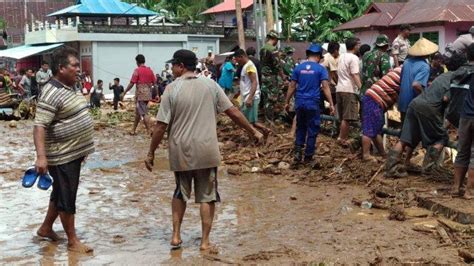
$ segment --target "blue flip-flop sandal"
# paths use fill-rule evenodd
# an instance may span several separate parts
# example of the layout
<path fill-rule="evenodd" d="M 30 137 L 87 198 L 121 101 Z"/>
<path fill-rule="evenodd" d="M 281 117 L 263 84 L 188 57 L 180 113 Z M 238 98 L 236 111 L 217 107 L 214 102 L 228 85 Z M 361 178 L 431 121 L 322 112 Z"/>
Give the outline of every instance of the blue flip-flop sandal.
<path fill-rule="evenodd" d="M 40 175 L 39 180 L 37 186 L 40 189 L 44 190 L 48 190 L 51 186 L 53 182 L 53 180 L 51 176 L 47 173 L 46 174 Z"/>
<path fill-rule="evenodd" d="M 32 187 L 35 183 L 38 177 L 38 173 L 36 171 L 34 165 L 26 170 L 22 180 L 22 186 L 26 188 L 28 188 Z"/>

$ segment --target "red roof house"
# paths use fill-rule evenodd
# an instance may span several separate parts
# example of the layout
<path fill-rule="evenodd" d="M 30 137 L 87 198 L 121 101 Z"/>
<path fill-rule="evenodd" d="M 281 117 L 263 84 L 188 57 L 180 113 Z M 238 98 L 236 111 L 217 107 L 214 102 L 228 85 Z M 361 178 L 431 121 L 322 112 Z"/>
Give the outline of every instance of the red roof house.
<path fill-rule="evenodd" d="M 226 26 L 235 26 L 235 20 L 236 16 L 235 11 L 235 0 L 223 0 L 225 1 L 201 13 L 207 15 L 214 15 L 215 19 L 213 20 L 219 23 L 223 23 Z M 253 0 L 241 0 L 241 6 L 244 18 L 244 22 L 244 26 L 251 27 L 253 24 Z"/>
<path fill-rule="evenodd" d="M 363 15 L 353 20 L 338 26 L 333 31 L 349 30 L 354 32 L 356 36 L 360 38 L 362 43 L 373 44 L 378 34 L 387 34 L 392 41 L 397 36 L 399 26 L 403 24 L 409 24 L 415 26 L 409 39 L 413 42 L 422 36 L 438 43 L 442 52 L 448 43 L 452 42 L 461 34 L 466 33 L 474 23 L 474 0 L 411 0 L 405 3 L 375 3 L 371 4 Z"/>

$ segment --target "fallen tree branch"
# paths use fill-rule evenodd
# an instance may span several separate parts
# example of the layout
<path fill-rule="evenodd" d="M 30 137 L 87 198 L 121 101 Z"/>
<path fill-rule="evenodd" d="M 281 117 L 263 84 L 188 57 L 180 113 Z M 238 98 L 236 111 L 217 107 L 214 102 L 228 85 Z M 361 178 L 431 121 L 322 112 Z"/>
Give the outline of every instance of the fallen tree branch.
<path fill-rule="evenodd" d="M 382 164 L 376 172 L 369 181 L 366 186 L 368 187 L 375 179 L 381 171 L 383 169 L 384 165 Z"/>

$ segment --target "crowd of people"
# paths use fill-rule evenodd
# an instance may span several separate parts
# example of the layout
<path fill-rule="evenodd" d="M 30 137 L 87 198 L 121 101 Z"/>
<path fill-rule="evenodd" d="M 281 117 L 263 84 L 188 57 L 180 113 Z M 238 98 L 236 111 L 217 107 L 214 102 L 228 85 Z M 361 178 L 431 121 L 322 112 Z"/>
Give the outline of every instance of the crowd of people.
<path fill-rule="evenodd" d="M 21 98 L 26 99 L 30 99 L 38 96 L 40 91 L 49 81 L 52 77 L 51 71 L 47 62 L 42 62 L 40 69 L 36 70 L 32 68 L 27 68 L 21 69 L 17 72 L 9 72 L 6 68 L 0 69 L 0 92 L 10 94 L 18 94 Z"/>
<path fill-rule="evenodd" d="M 403 177 L 410 173 L 433 174 L 443 172 L 439 158 L 449 139 L 447 127 L 457 128 L 458 144 L 455 166 L 453 193 L 470 200 L 474 193 L 474 60 L 473 27 L 460 45 L 457 41 L 448 47 L 446 55 L 438 55 L 439 45 L 421 37 L 412 47 L 408 39 L 410 26 L 402 26 L 398 36 L 392 43 L 386 35 L 377 36 L 374 49 L 366 49 L 356 37 L 345 40 L 346 53 L 339 53 L 339 43 L 330 43 L 326 52 L 320 44 L 312 43 L 306 50 L 306 59 L 295 63 L 292 58 L 293 48 L 278 50 L 279 34 L 274 31 L 269 32 L 266 43 L 260 51 L 260 61 L 256 57 L 255 48 L 237 49 L 220 68 L 215 65 L 212 53 L 201 63 L 195 53 L 184 49 L 176 51 L 160 78 L 169 82 L 156 96 L 152 95 L 158 79 L 151 69 L 145 65 L 145 56 L 137 55 L 135 59 L 137 66 L 127 87 L 123 89 L 118 78 L 108 87 L 114 91 L 114 102 L 135 87 L 135 112 L 134 135 L 141 120 L 152 137 L 145 163 L 146 168 L 151 171 L 155 162 L 155 153 L 167 131 L 170 168 L 175 173 L 176 188 L 173 195 L 172 206 L 173 232 L 170 243 L 174 249 L 182 245 L 181 227 L 194 180 L 195 201 L 200 204 L 202 227 L 201 250 L 211 249 L 209 237 L 214 217 L 215 203 L 220 201 L 217 177 L 221 159 L 217 135 L 216 115 L 223 112 L 248 133 L 260 145 L 272 131 L 272 123 L 293 113 L 295 126 L 294 167 L 313 164 L 322 112 L 337 116 L 340 123 L 337 144 L 347 148 L 350 144 L 350 132 L 355 124 L 361 125 L 363 138 L 362 160 L 385 162 L 385 176 L 389 178 Z M 93 138 L 93 123 L 87 111 L 87 102 L 73 90 L 79 65 L 76 51 L 62 47 L 53 54 L 52 73 L 55 77 L 44 86 L 38 100 L 37 115 L 35 119 L 34 136 L 37 155 L 36 168 L 41 175 L 49 171 L 54 180 L 50 205 L 45 219 L 37 234 L 57 241 L 58 237 L 51 227 L 59 215 L 69 242 L 69 249 L 81 252 L 89 252 L 93 249 L 81 243 L 76 234 L 74 224 L 75 204 L 81 164 L 94 149 Z M 401 133 L 399 142 L 387 153 L 382 141 L 385 113 L 396 105 L 401 114 Z M 427 151 L 422 168 L 410 162 L 412 152 L 420 142 Z M 161 102 L 155 125 L 150 124 L 147 104 L 156 98 Z M 92 93 L 100 94 L 104 82 L 98 80 L 98 86 Z M 260 120 L 260 109 L 267 123 Z M 238 107 L 232 103 L 233 98 L 239 101 Z M 471 43 L 463 42 L 470 36 Z"/>

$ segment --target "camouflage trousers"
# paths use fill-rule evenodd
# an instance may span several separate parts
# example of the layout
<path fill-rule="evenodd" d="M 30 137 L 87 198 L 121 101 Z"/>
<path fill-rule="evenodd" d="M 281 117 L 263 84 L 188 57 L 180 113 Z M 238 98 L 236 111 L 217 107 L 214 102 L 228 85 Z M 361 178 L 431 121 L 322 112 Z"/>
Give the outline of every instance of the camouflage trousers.
<path fill-rule="evenodd" d="M 281 77 L 278 75 L 264 75 L 262 78 L 262 85 L 261 89 L 263 104 L 263 109 L 266 120 L 269 121 L 274 122 L 279 115 L 284 112 L 284 107 L 285 97 L 284 93 L 282 89 L 283 83 Z"/>

